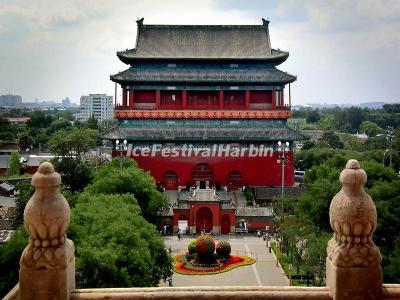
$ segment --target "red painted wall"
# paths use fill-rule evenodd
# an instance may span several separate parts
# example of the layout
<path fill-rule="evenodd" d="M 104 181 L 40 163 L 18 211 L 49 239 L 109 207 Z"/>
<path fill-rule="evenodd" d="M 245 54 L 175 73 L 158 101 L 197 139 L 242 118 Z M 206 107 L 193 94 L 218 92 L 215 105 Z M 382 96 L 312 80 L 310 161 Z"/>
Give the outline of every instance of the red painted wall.
<path fill-rule="evenodd" d="M 188 224 L 189 226 L 191 225 L 190 221 L 189 212 L 188 210 L 174 210 L 173 222 L 173 226 L 178 226 L 178 220 L 188 220 Z M 184 218 L 180 218 L 181 216 L 183 217 L 184 215 Z"/>
<path fill-rule="evenodd" d="M 155 100 L 156 96 L 155 91 L 148 91 L 142 90 L 139 90 L 135 91 L 135 102 L 138 103 L 155 103 Z"/>
<path fill-rule="evenodd" d="M 225 215 L 229 216 L 230 220 L 230 226 L 235 226 L 236 222 L 235 210 L 220 210 L 220 203 L 205 202 L 207 203 L 200 202 L 190 203 L 190 210 L 174 210 L 173 222 L 173 226 L 178 226 L 178 222 L 179 218 L 184 216 L 188 222 L 189 227 L 193 225 L 193 221 L 195 221 L 197 226 L 195 226 L 201 228 L 201 224 L 198 224 L 198 219 L 196 222 L 196 218 L 198 210 L 204 207 L 210 208 L 212 215 L 212 226 L 220 226 L 221 224 L 222 216 Z M 230 233 L 230 227 L 228 231 Z M 199 230 L 196 231 L 199 232 Z"/>
<path fill-rule="evenodd" d="M 272 91 L 251 91 L 250 98 L 250 103 L 272 103 Z"/>
<path fill-rule="evenodd" d="M 139 167 L 147 171 L 156 179 L 157 183 L 161 182 L 164 174 L 168 171 L 173 171 L 177 174 L 179 181 L 179 185 L 184 186 L 188 182 L 192 183 L 192 170 L 198 163 L 205 163 L 211 166 L 214 174 L 212 185 L 214 185 L 217 181 L 223 186 L 227 185 L 227 179 L 230 172 L 234 170 L 238 171 L 242 176 L 244 183 L 253 186 L 281 186 L 281 164 L 277 163 L 277 152 L 270 157 L 244 157 L 240 158 L 232 157 L 173 157 L 175 158 L 158 156 L 152 157 L 142 157 L 144 156 L 133 157 L 137 162 Z M 285 167 L 285 186 L 292 186 L 294 183 L 294 177 L 293 156 L 291 151 L 288 154 L 289 161 Z"/>
<path fill-rule="evenodd" d="M 236 221 L 235 210 L 229 210 L 231 211 L 226 210 L 222 210 L 221 212 L 220 210 L 220 215 L 221 233 L 226 233 L 222 231 L 224 228 L 222 228 L 223 227 L 222 220 L 223 216 L 225 215 L 229 216 L 230 222 L 229 227 L 235 226 L 236 228 Z M 227 233 L 231 232 L 230 227 Z"/>
<path fill-rule="evenodd" d="M 248 230 L 250 231 L 254 231 L 258 229 L 263 230 L 265 230 L 266 225 L 270 226 L 271 231 L 274 226 L 273 222 L 271 217 L 261 217 L 253 216 L 251 217 L 237 217 L 238 221 L 243 219 L 247 222 Z"/>

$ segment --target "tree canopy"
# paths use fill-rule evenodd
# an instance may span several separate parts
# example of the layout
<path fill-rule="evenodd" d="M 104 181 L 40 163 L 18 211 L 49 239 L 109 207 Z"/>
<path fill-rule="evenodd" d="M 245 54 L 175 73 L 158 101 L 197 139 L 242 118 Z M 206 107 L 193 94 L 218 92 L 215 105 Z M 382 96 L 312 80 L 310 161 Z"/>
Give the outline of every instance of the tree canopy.
<path fill-rule="evenodd" d="M 28 235 L 24 227 L 22 225 L 15 233 L 9 241 L 3 245 L 0 246 L 0 296 L 3 300 L 3 298 L 15 285 L 18 281 L 19 277 L 19 261 L 23 250 L 28 243 Z"/>
<path fill-rule="evenodd" d="M 391 261 L 390 257 L 397 257 L 393 263 L 398 263 L 400 256 L 397 252 L 397 241 L 400 240 L 400 224 L 397 219 L 400 214 L 400 183 L 395 172 L 391 168 L 385 167 L 379 162 L 373 160 L 363 153 L 358 153 L 347 151 L 341 151 L 331 156 L 321 163 L 316 162 L 306 174 L 305 183 L 307 187 L 306 191 L 300 198 L 294 209 L 295 215 L 305 223 L 316 229 L 315 233 L 319 234 L 332 231 L 329 221 L 329 209 L 330 203 L 333 197 L 340 189 L 339 175 L 349 158 L 355 158 L 359 160 L 362 168 L 366 171 L 368 178 L 366 185 L 366 190 L 370 195 L 374 201 L 377 209 L 378 219 L 377 227 L 373 239 L 380 248 L 383 258 L 382 265 L 385 277 L 385 281 L 395 282 L 400 280 L 399 274 L 395 275 L 392 271 Z"/>
<path fill-rule="evenodd" d="M 60 130 L 53 134 L 48 143 L 48 149 L 58 157 L 52 161 L 56 169 L 62 176 L 63 183 L 70 188 L 73 192 L 82 190 L 92 179 L 92 172 L 87 163 L 85 163 L 84 158 L 89 149 L 95 146 L 98 136 L 98 131 L 96 130 L 84 128 L 74 128 L 71 130 Z"/>
<path fill-rule="evenodd" d="M 11 155 L 9 163 L 9 176 L 16 176 L 20 175 L 20 170 L 21 166 L 19 156 L 17 152 L 12 152 Z"/>
<path fill-rule="evenodd" d="M 160 193 L 157 189 L 155 181 L 149 174 L 138 168 L 137 164 L 132 160 L 123 158 L 121 171 L 120 159 L 115 159 L 110 163 L 103 166 L 95 175 L 93 182 L 85 190 L 91 193 L 118 194 L 123 193 L 128 193 L 134 195 L 138 202 L 144 217 L 151 222 L 155 223 L 161 210 L 167 208 L 169 204 L 169 202 L 164 194 Z"/>
<path fill-rule="evenodd" d="M 165 280 L 172 275 L 172 261 L 156 228 L 145 220 L 140 214 L 140 210 L 133 196 L 129 194 L 117 194 L 113 195 L 99 194 L 92 194 L 85 192 L 79 196 L 76 206 L 72 210 L 72 220 L 69 231 L 69 235 L 74 241 L 76 246 L 77 272 L 77 283 L 79 287 L 117 287 L 150 286 L 158 285 L 160 280 Z"/>
<path fill-rule="evenodd" d="M 98 131 L 96 130 L 84 128 L 74 128 L 69 131 L 64 130 L 60 130 L 54 133 L 48 143 L 48 147 L 51 152 L 58 156 L 67 157 L 72 157 L 77 160 L 81 159 L 83 154 L 96 145 L 96 141 L 98 137 Z"/>

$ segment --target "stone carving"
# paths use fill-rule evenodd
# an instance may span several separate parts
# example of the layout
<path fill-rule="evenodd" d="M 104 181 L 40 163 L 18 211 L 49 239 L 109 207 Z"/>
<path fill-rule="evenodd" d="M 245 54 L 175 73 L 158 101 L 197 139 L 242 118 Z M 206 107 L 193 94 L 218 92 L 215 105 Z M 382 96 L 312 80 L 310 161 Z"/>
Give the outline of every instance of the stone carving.
<path fill-rule="evenodd" d="M 349 160 L 345 168 L 340 175 L 340 181 L 342 184 L 342 189 L 335 196 L 332 200 L 330 207 L 330 222 L 331 226 L 334 231 L 333 237 L 328 243 L 327 252 L 328 258 L 335 267 L 379 267 L 381 260 L 380 252 L 372 240 L 372 235 L 376 228 L 377 215 L 375 206 L 370 196 L 365 192 L 364 188 L 367 178 L 366 172 L 361 168 L 357 160 Z"/>
<path fill-rule="evenodd" d="M 62 269 L 67 267 L 68 263 L 74 259 L 74 246 L 72 241 L 67 239 L 66 232 L 70 222 L 70 209 L 66 200 L 59 191 L 59 187 L 61 183 L 61 177 L 54 169 L 51 163 L 45 162 L 39 166 L 38 172 L 33 175 L 32 184 L 36 189 L 34 194 L 27 204 L 24 213 L 24 225 L 29 234 L 29 244 L 24 250 L 20 262 L 21 270 L 58 269 Z"/>

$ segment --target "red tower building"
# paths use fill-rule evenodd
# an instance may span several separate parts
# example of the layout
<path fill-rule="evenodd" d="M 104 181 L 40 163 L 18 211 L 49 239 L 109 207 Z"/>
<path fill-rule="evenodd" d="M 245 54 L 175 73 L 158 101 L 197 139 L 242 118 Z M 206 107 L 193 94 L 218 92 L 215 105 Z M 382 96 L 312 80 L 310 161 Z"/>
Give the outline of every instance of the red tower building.
<path fill-rule="evenodd" d="M 135 159 L 140 167 L 150 172 L 158 184 L 170 191 L 184 186 L 211 187 L 226 187 L 229 191 L 246 185 L 255 186 L 280 186 L 282 178 L 281 165 L 276 162 L 279 154 L 275 151 L 277 141 L 288 141 L 290 146 L 285 167 L 285 186 L 292 186 L 294 182 L 293 171 L 292 142 L 303 138 L 300 133 L 289 128 L 285 122 L 291 116 L 290 105 L 290 83 L 295 81 L 296 77 L 275 68 L 288 58 L 288 52 L 272 49 L 270 43 L 268 21 L 263 19 L 263 25 L 144 25 L 142 19 L 137 21 L 136 48 L 116 53 L 120 60 L 130 66 L 127 70 L 111 76 L 111 80 L 122 86 L 122 102 L 116 103 L 115 116 L 119 122 L 118 127 L 107 136 L 112 140 L 127 140 L 128 147 L 124 154 Z M 224 206 L 217 198 L 204 202 L 210 211 L 201 213 L 214 216 L 212 228 L 219 231 L 229 215 L 229 227 L 235 225 L 233 206 L 228 207 L 225 214 L 221 214 Z M 174 209 L 193 226 L 192 214 L 200 212 L 202 207 L 190 200 L 184 209 Z M 284 88 L 288 84 L 289 102 L 285 103 Z M 177 226 L 178 215 L 173 222 Z"/>

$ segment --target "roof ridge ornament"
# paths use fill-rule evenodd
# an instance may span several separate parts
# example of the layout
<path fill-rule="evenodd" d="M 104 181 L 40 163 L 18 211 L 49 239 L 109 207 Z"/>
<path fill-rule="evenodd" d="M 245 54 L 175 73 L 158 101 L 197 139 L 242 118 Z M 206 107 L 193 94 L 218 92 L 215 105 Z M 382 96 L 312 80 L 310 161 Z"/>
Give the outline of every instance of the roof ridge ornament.
<path fill-rule="evenodd" d="M 144 18 L 143 17 L 139 19 L 138 18 L 136 22 L 139 27 L 143 26 L 144 24 Z"/>

